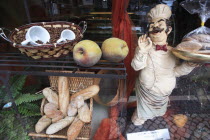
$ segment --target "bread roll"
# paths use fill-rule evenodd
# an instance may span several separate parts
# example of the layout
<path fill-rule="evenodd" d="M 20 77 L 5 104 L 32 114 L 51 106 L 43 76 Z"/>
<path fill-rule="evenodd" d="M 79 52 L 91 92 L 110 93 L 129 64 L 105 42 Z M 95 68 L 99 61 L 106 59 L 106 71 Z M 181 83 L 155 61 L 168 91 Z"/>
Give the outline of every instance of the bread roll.
<path fill-rule="evenodd" d="M 62 113 L 66 116 L 67 116 L 67 111 L 69 103 L 70 96 L 69 89 L 68 78 L 66 77 L 60 76 L 58 79 L 58 86 L 59 102 L 59 108 Z"/>
<path fill-rule="evenodd" d="M 49 88 L 44 88 L 46 89 L 42 89 L 44 90 L 42 91 L 44 96 L 45 96 L 48 101 L 48 102 L 56 104 L 58 107 L 58 96 L 53 90 Z"/>
<path fill-rule="evenodd" d="M 51 119 L 46 116 L 42 116 L 38 121 L 35 126 L 35 129 L 36 133 L 39 133 L 43 131 L 44 129 L 50 125 L 52 121 L 51 120 Z"/>
<path fill-rule="evenodd" d="M 60 120 L 57 122 L 52 124 L 47 128 L 46 133 L 47 134 L 53 134 L 61 130 L 66 127 L 72 123 L 75 117 L 70 117 L 68 116 L 64 118 L 65 119 Z"/>
<path fill-rule="evenodd" d="M 192 38 L 198 41 L 199 42 L 206 43 L 210 43 L 210 35 L 206 34 L 194 34 L 189 37 Z"/>
<path fill-rule="evenodd" d="M 72 100 L 78 96 L 81 95 L 84 99 L 85 100 L 86 100 L 94 96 L 98 93 L 100 89 L 98 85 L 91 85 L 93 86 L 89 86 L 89 87 L 78 92 L 73 95 L 72 94 L 71 100 Z"/>
<path fill-rule="evenodd" d="M 79 135 L 81 130 L 83 127 L 85 123 L 82 121 L 77 117 L 76 117 L 72 124 L 70 126 L 67 131 L 67 139 L 70 140 L 75 140 L 78 136 Z"/>
<path fill-rule="evenodd" d="M 186 42 L 182 42 L 175 47 L 179 50 L 191 52 L 196 52 L 202 48 L 202 45 L 199 43 L 195 41 L 184 41 Z"/>
<path fill-rule="evenodd" d="M 58 111 L 58 106 L 52 103 L 47 103 L 44 107 L 44 112 L 46 116 L 53 119 L 53 123 L 54 122 L 59 120 L 59 117 L 61 119 L 65 116 L 63 114 L 59 109 Z"/>
<path fill-rule="evenodd" d="M 175 115 L 173 117 L 173 121 L 178 127 L 182 128 L 186 123 L 188 119 L 186 115 L 180 114 Z"/>
<path fill-rule="evenodd" d="M 57 110 L 52 118 L 52 123 L 54 123 L 64 118 L 64 116 L 62 112 L 58 110 L 58 112 Z"/>
<path fill-rule="evenodd" d="M 73 103 L 70 103 L 68 107 L 68 116 L 75 116 L 77 113 L 78 109 L 71 104 Z"/>
<path fill-rule="evenodd" d="M 58 110 L 58 106 L 56 104 L 52 103 L 47 103 L 44 107 L 44 113 L 48 116 L 46 117 L 50 117 L 51 119 L 51 115 L 55 115 L 53 114 Z"/>
<path fill-rule="evenodd" d="M 89 123 L 91 120 L 91 112 L 86 102 L 82 107 L 78 109 L 78 113 L 79 119 L 86 123 Z"/>
<path fill-rule="evenodd" d="M 73 97 L 73 101 L 72 99 L 71 102 L 72 106 L 78 109 L 82 107 L 84 104 L 84 100 L 83 96 L 80 95 L 78 96 L 74 98 Z"/>

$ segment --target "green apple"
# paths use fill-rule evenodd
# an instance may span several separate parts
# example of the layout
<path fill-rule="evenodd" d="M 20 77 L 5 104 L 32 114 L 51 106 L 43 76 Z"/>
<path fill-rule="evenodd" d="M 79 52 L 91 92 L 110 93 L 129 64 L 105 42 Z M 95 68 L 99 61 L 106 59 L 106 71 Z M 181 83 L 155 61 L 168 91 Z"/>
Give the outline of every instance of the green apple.
<path fill-rule="evenodd" d="M 100 59 L 102 55 L 102 51 L 101 50 L 97 43 L 93 42 L 95 41 L 88 40 L 85 40 L 78 42 L 75 46 L 73 50 L 73 57 L 76 63 L 81 66 L 86 67 L 90 67 L 96 64 Z"/>
<path fill-rule="evenodd" d="M 106 39 L 102 44 L 102 48 L 101 48 L 102 50 L 103 58 L 109 61 L 114 62 L 119 62 L 121 61 L 128 55 L 129 49 L 126 42 L 125 41 L 118 38 L 108 38 L 110 39 Z"/>

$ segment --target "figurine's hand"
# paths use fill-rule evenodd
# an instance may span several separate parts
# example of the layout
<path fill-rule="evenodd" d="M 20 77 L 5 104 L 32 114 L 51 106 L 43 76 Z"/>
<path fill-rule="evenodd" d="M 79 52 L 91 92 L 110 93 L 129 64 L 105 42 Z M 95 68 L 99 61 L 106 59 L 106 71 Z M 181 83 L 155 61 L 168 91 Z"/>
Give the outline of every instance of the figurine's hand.
<path fill-rule="evenodd" d="M 192 67 L 198 67 L 202 66 L 202 63 L 192 62 L 188 62 L 190 61 L 186 62 L 187 64 L 188 65 Z"/>
<path fill-rule="evenodd" d="M 142 52 L 148 52 L 149 50 L 152 46 L 152 42 L 150 38 L 145 35 L 147 34 L 140 36 L 138 41 L 138 45 L 139 47 Z"/>

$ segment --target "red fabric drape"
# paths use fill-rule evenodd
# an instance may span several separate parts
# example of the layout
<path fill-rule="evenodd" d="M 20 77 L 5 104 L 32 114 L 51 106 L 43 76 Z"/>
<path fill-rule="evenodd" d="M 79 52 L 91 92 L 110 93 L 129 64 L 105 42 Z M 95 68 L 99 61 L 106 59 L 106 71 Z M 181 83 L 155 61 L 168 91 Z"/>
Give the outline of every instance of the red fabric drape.
<path fill-rule="evenodd" d="M 112 19 L 113 33 L 113 37 L 116 37 L 126 41 L 127 44 L 129 48 L 129 53 L 127 57 L 125 58 L 124 62 L 126 67 L 126 71 L 128 75 L 127 77 L 127 81 L 126 85 L 127 89 L 126 94 L 127 98 L 127 100 L 134 87 L 135 82 L 136 72 L 132 69 L 131 64 L 132 59 L 134 55 L 137 39 L 136 33 L 132 31 L 132 23 L 127 12 L 127 8 L 129 3 L 129 0 L 112 0 Z M 103 119 L 94 137 L 94 140 L 115 140 L 119 139 L 121 140 L 125 140 L 125 139 L 122 135 L 118 125 L 117 122 L 118 116 L 122 106 L 119 104 L 112 107 L 111 106 L 110 114 L 110 118 Z"/>
<path fill-rule="evenodd" d="M 137 36 L 135 32 L 136 31 L 132 31 L 133 24 L 128 14 L 127 9 L 128 5 L 130 0 L 113 0 L 112 3 L 112 20 L 113 32 L 113 36 L 121 39 L 126 41 L 129 48 L 129 52 L 127 57 L 125 58 L 124 62 L 126 67 L 126 71 L 128 75 L 127 77 L 127 81 L 126 86 L 127 84 L 127 90 L 126 92 L 127 98 L 129 97 L 134 87 L 135 81 L 136 73 L 131 66 L 131 62 L 134 55 L 137 42 Z"/>

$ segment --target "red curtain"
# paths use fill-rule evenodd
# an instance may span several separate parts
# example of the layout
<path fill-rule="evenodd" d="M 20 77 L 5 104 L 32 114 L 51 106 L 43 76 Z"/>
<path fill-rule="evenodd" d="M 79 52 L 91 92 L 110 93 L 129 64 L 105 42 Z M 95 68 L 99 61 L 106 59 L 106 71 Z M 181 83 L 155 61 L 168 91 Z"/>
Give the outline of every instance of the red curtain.
<path fill-rule="evenodd" d="M 113 33 L 113 37 L 116 37 L 126 41 L 129 48 L 129 53 L 127 57 L 125 58 L 124 62 L 126 67 L 126 71 L 128 75 L 127 77 L 127 81 L 126 86 L 127 84 L 127 90 L 126 92 L 127 98 L 129 97 L 134 87 L 135 81 L 136 73 L 131 66 L 131 62 L 135 52 L 135 50 L 137 43 L 137 36 L 135 31 L 132 31 L 132 27 L 134 27 L 130 18 L 127 11 L 127 8 L 130 0 L 113 0 L 112 3 L 112 21 Z"/>
<path fill-rule="evenodd" d="M 127 78 L 127 84 L 126 82 L 127 90 L 126 92 L 127 100 L 134 87 L 135 82 L 136 72 L 132 69 L 131 64 L 132 59 L 134 55 L 135 49 L 137 42 L 137 38 L 136 34 L 132 29 L 133 24 L 132 23 L 127 12 L 127 8 L 129 3 L 129 0 L 112 0 L 112 19 L 113 37 L 116 37 L 126 41 L 129 48 L 129 53 L 125 60 L 124 61 L 126 67 L 126 71 L 128 75 Z M 111 106 L 110 113 L 110 117 L 102 120 L 100 125 L 94 137 L 94 140 L 117 140 L 117 139 L 121 140 L 125 140 L 125 139 L 121 133 L 117 121 L 119 114 L 119 113 L 122 108 L 123 107 L 119 104 L 112 107 Z"/>

